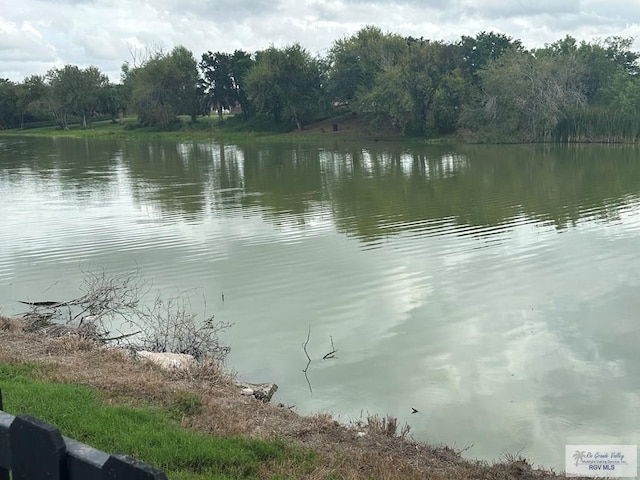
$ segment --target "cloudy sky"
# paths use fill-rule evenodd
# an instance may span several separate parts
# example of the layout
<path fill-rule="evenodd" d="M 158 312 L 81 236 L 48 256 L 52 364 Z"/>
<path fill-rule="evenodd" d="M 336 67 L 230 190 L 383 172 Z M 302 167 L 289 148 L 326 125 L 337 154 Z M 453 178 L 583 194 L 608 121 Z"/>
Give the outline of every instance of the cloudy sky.
<path fill-rule="evenodd" d="M 142 51 L 149 46 L 166 50 L 180 44 L 189 48 L 197 59 L 207 50 L 231 52 L 237 48 L 252 52 L 272 45 L 280 46 L 297 41 L 314 53 L 325 54 L 335 39 L 350 35 L 367 24 L 377 25 L 385 31 L 437 40 L 454 41 L 465 35 L 473 36 L 483 30 L 501 32 L 522 40 L 526 47 L 544 46 L 569 34 L 583 41 L 615 35 L 640 37 L 640 0 L 450 0 L 0 0 L 0 77 L 22 82 L 26 75 L 45 73 L 50 67 L 74 64 L 83 67 L 95 65 L 117 82 L 122 62 L 131 59 L 131 51 Z M 640 41 L 636 41 L 633 48 L 640 49 Z"/>

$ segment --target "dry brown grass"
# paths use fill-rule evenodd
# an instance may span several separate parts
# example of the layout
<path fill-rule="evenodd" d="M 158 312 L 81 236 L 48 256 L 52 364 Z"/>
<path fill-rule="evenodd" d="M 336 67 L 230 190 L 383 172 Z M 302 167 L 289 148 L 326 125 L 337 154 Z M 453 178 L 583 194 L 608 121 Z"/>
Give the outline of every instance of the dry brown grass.
<path fill-rule="evenodd" d="M 89 343 L 87 339 L 71 335 L 55 338 L 24 332 L 17 321 L 0 317 L 0 362 L 29 362 L 43 365 L 40 375 L 48 381 L 74 383 L 92 386 L 102 392 L 105 402 L 132 404 L 149 403 L 160 404 L 180 412 L 180 421 L 184 427 L 216 435 L 243 435 L 271 439 L 283 439 L 317 451 L 317 459 L 312 467 L 291 463 L 268 466 L 269 471 L 262 472 L 261 478 L 272 478 L 275 474 L 285 478 L 316 479 L 447 479 L 451 478 L 516 479 L 559 478 L 552 473 L 533 469 L 521 458 L 494 465 L 462 459 L 458 453 L 449 448 L 428 446 L 414 442 L 408 437 L 408 428 L 399 428 L 397 420 L 391 417 L 369 416 L 366 421 L 349 426 L 342 425 L 325 412 L 304 418 L 283 405 L 266 404 L 248 396 L 242 396 L 231 375 L 227 374 L 215 363 L 205 363 L 188 371 L 166 371 L 144 362 L 133 362 L 126 352 Z"/>
<path fill-rule="evenodd" d="M 382 416 L 376 414 L 372 415 L 368 415 L 366 422 L 363 424 L 359 423 L 368 434 L 381 435 L 393 438 L 395 437 L 408 438 L 410 430 L 410 426 L 406 423 L 398 432 L 398 422 L 397 418 L 390 416 Z"/>
<path fill-rule="evenodd" d="M 80 351 L 85 351 L 89 352 L 97 350 L 99 347 L 93 340 L 77 334 L 70 334 L 59 337 L 52 338 L 47 344 L 45 348 L 46 352 L 52 354 L 69 354 Z"/>
<path fill-rule="evenodd" d="M 0 330 L 3 331 L 14 332 L 12 333 L 23 331 L 24 327 L 24 323 L 19 319 L 10 317 L 0 316 Z"/>

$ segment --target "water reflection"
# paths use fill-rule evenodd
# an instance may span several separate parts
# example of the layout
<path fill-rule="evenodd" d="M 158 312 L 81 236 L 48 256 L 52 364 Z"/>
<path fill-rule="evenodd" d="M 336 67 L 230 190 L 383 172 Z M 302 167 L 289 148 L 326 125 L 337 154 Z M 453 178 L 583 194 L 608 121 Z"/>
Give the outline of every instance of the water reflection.
<path fill-rule="evenodd" d="M 232 366 L 256 381 L 277 381 L 282 399 L 304 411 L 330 410 L 348 419 L 362 411 L 389 413 L 411 423 L 416 438 L 461 446 L 474 443 L 470 455 L 496 459 L 503 452 L 522 452 L 538 463 L 562 468 L 565 443 L 639 443 L 640 367 L 637 357 L 640 264 L 637 257 L 640 228 L 640 173 L 637 147 L 435 146 L 392 144 L 226 144 L 193 142 L 49 139 L 0 140 L 0 305 L 12 311 L 18 299 L 74 298 L 80 267 L 140 268 L 159 290 L 172 292 L 198 286 L 218 318 L 235 323 L 230 335 Z M 306 360 L 301 346 L 310 327 L 312 397 L 302 373 Z M 339 351 L 336 361 L 322 361 L 332 339 Z"/>
<path fill-rule="evenodd" d="M 278 223 L 278 218 L 295 216 L 299 225 L 308 225 L 317 217 L 319 208 L 329 210 L 338 231 L 374 243 L 390 235 L 410 230 L 421 234 L 454 227 L 458 233 L 485 236 L 525 221 L 552 225 L 559 230 L 574 226 L 581 218 L 611 222 L 619 218 L 620 208 L 637 198 L 640 172 L 636 165 L 638 155 L 635 148 L 587 146 L 576 147 L 484 146 L 437 147 L 417 146 L 409 148 L 400 144 L 348 145 L 330 149 L 317 145 L 261 144 L 253 143 L 236 146 L 211 143 L 136 142 L 120 140 L 59 139 L 17 140 L 12 148 L 21 152 L 4 160 L 3 181 L 55 183 L 63 190 L 62 195 L 76 195 L 80 202 L 90 189 L 93 195 L 113 196 L 121 175 L 131 176 L 131 194 L 140 205 L 155 201 L 157 209 L 172 218 L 177 215 L 193 221 L 206 212 L 258 207 L 269 220 Z"/>

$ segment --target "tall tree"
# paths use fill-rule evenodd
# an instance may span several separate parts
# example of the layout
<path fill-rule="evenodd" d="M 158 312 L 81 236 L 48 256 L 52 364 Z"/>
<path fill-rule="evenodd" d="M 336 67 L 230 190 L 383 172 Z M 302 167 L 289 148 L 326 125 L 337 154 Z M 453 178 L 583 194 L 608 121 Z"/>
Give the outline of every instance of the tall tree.
<path fill-rule="evenodd" d="M 566 35 L 563 39 L 558 40 L 549 44 L 545 44 L 544 48 L 537 49 L 532 52 L 536 57 L 545 56 L 551 56 L 555 57 L 560 56 L 576 56 L 578 51 L 578 45 L 576 39 L 570 35 Z"/>
<path fill-rule="evenodd" d="M 124 88 L 122 84 L 113 84 L 109 83 L 103 87 L 100 93 L 100 108 L 101 112 L 111 115 L 112 123 L 115 123 L 117 118 L 122 124 L 126 106 L 124 92 Z"/>
<path fill-rule="evenodd" d="M 210 51 L 202 55 L 202 59 L 199 65 L 202 76 L 202 89 L 207 109 L 207 113 L 214 108 L 217 112 L 219 121 L 223 122 L 223 109 L 230 109 L 235 102 L 235 93 L 231 71 L 231 54 L 220 52 L 213 53 Z"/>
<path fill-rule="evenodd" d="M 360 90 L 353 105 L 360 111 L 372 111 L 387 117 L 393 126 L 411 134 L 450 133 L 456 126 L 459 109 L 468 96 L 469 82 L 461 75 L 459 51 L 455 45 L 445 43 L 422 40 L 408 39 L 405 51 L 395 64 L 386 66 L 376 74 L 373 86 L 368 91 Z"/>
<path fill-rule="evenodd" d="M 201 94 L 198 88 L 200 83 L 200 79 L 197 67 L 197 63 L 191 51 L 182 46 L 176 46 L 168 56 L 170 64 L 170 76 L 174 83 L 176 90 L 176 111 L 180 114 L 185 114 L 191 116 L 191 121 L 195 122 L 199 113 L 201 112 L 200 103 Z"/>
<path fill-rule="evenodd" d="M 415 133 L 423 134 L 442 133 L 449 133 L 456 124 L 458 111 L 462 103 L 466 100 L 468 85 L 468 81 L 462 78 L 460 71 L 462 61 L 460 49 L 455 45 L 442 42 L 420 41 L 410 43 L 408 51 L 404 61 L 404 74 L 406 87 L 412 98 L 415 106 L 411 130 Z"/>
<path fill-rule="evenodd" d="M 78 79 L 78 91 L 72 103 L 73 113 L 81 117 L 83 127 L 87 128 L 91 126 L 91 120 L 94 114 L 99 112 L 102 102 L 104 90 L 108 88 L 109 84 L 109 78 L 93 65 L 83 70 L 80 70 L 80 75 Z"/>
<path fill-rule="evenodd" d="M 510 51 L 524 51 L 521 41 L 500 33 L 482 31 L 474 37 L 462 36 L 458 43 L 463 57 L 463 73 L 466 75 L 477 85 L 480 81 L 478 74 L 490 61 L 495 60 Z"/>
<path fill-rule="evenodd" d="M 640 54 L 631 50 L 632 38 L 610 37 L 602 41 L 598 40 L 592 43 L 582 42 L 578 43 L 575 38 L 567 35 L 564 39 L 559 40 L 533 52 L 536 57 L 547 57 L 571 59 L 578 62 L 582 65 L 580 81 L 584 84 L 584 91 L 587 100 L 592 107 L 598 106 L 598 111 L 612 109 L 617 113 L 624 111 L 630 113 L 628 106 L 633 105 L 638 74 L 638 60 Z M 625 103 L 624 99 L 628 99 L 630 103 Z"/>
<path fill-rule="evenodd" d="M 15 83 L 7 79 L 0 78 L 0 129 L 5 129 L 17 126 L 19 122 L 18 105 L 18 88 Z"/>
<path fill-rule="evenodd" d="M 108 83 L 108 77 L 101 73 L 98 68 L 91 66 L 85 69 L 81 69 L 74 65 L 66 65 L 62 68 L 50 69 L 46 76 L 50 87 L 49 100 L 53 113 L 61 128 L 68 129 L 67 118 L 68 114 L 74 114 L 80 117 L 84 127 L 90 126 L 92 116 L 97 110 L 100 104 L 101 91 Z"/>
<path fill-rule="evenodd" d="M 50 118 L 50 111 L 47 98 L 50 89 L 46 83 L 44 76 L 38 75 L 33 75 L 28 77 L 19 85 L 18 94 L 18 113 L 20 117 L 20 125 L 23 129 L 26 118 L 38 118 L 36 119 Z"/>
<path fill-rule="evenodd" d="M 131 106 L 138 116 L 139 124 L 146 126 L 159 126 L 166 129 L 174 121 L 179 114 L 189 114 L 194 121 L 200 109 L 198 91 L 199 79 L 196 61 L 190 51 L 184 47 L 178 45 L 168 55 L 160 51 L 151 55 L 140 67 L 132 68 L 127 64 L 123 64 L 123 88 Z"/>
<path fill-rule="evenodd" d="M 242 50 L 235 50 L 232 57 L 232 69 L 231 73 L 233 78 L 233 84 L 234 86 L 236 99 L 241 108 L 243 116 L 245 120 L 251 115 L 250 104 L 246 88 L 246 80 L 248 73 L 255 63 L 250 54 Z"/>
<path fill-rule="evenodd" d="M 203 55 L 199 65 L 202 76 L 202 90 L 207 111 L 214 109 L 218 112 L 219 122 L 223 122 L 223 110 L 239 105 L 246 117 L 248 113 L 248 103 L 244 85 L 244 81 L 247 73 L 253 64 L 250 55 L 241 50 L 237 50 L 232 54 L 220 52 L 213 53 L 209 51 Z"/>
<path fill-rule="evenodd" d="M 46 101 L 55 120 L 59 128 L 64 130 L 68 129 L 68 121 L 67 119 L 72 107 L 71 103 L 74 92 L 66 80 L 76 75 L 75 74 L 79 67 L 68 65 L 61 69 L 56 68 L 48 71 L 45 76 L 47 86 Z"/>
<path fill-rule="evenodd" d="M 603 89 L 611 83 L 617 72 L 623 72 L 629 75 L 636 75 L 638 71 L 637 61 L 639 57 L 639 53 L 629 50 L 633 39 L 618 37 L 610 37 L 602 41 L 590 43 L 582 41 L 576 53 L 586 68 L 586 94 L 591 103 L 604 103 L 607 99 L 601 95 Z"/>
<path fill-rule="evenodd" d="M 468 79 L 464 76 L 459 68 L 456 68 L 443 74 L 440 78 L 433 97 L 431 107 L 432 112 L 433 126 L 427 122 L 427 130 L 433 129 L 436 132 L 442 134 L 450 134 L 455 132 L 459 125 L 459 121 L 465 105 L 470 101 L 472 94 L 472 87 Z"/>
<path fill-rule="evenodd" d="M 561 121 L 577 108 L 584 106 L 586 102 L 583 83 L 581 79 L 583 66 L 576 59 L 569 57 L 536 57 L 530 54 L 514 50 L 487 64 L 486 68 L 480 72 L 482 91 L 481 101 L 477 109 L 468 112 L 467 125 L 496 138 L 525 141 L 551 141 L 555 129 Z"/>
<path fill-rule="evenodd" d="M 246 87 L 250 101 L 257 112 L 271 116 L 276 122 L 287 121 L 294 121 L 298 129 L 302 129 L 303 124 L 322 110 L 325 97 L 323 93 L 321 69 L 319 60 L 312 58 L 310 54 L 297 43 L 282 49 L 272 47 L 256 54 L 256 63 L 247 74 L 246 81 Z"/>
<path fill-rule="evenodd" d="M 330 97 L 333 102 L 350 104 L 360 95 L 367 95 L 374 86 L 377 74 L 391 68 L 397 64 L 406 51 L 407 41 L 397 34 L 383 33 L 378 27 L 366 26 L 350 37 L 335 41 L 328 55 L 329 72 L 328 87 Z"/>
<path fill-rule="evenodd" d="M 369 89 L 360 92 L 355 103 L 354 101 L 351 109 L 377 114 L 378 120 L 389 121 L 391 127 L 403 131 L 416 115 L 416 105 L 412 96 L 408 89 L 404 70 L 401 65 L 389 65 L 376 74 L 374 83 Z"/>

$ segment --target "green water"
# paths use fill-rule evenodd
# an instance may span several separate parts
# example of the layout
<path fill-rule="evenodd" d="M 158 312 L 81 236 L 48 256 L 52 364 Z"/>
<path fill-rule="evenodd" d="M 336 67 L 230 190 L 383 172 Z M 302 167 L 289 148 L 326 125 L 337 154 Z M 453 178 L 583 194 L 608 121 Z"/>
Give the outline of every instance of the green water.
<path fill-rule="evenodd" d="M 640 149 L 628 146 L 420 146 L 382 143 L 272 144 L 231 145 L 150 141 L 0 138 L 0 302 L 6 315 L 24 311 L 18 300 L 57 300 L 77 297 L 84 270 L 139 271 L 163 296 L 190 290 L 195 305 L 234 325 L 222 339 L 233 347 L 227 363 L 249 381 L 274 381 L 281 387 L 274 399 L 305 413 L 329 410 L 346 422 L 371 413 L 391 414 L 410 424 L 415 439 L 464 447 L 474 444 L 464 455 L 486 459 L 521 453 L 540 465 L 564 469 L 564 444 L 640 444 L 640 319 Z M 302 372 L 307 360 L 302 348 L 310 326 L 308 382 Z M 333 348 L 338 349 L 335 359 L 321 360 Z"/>

